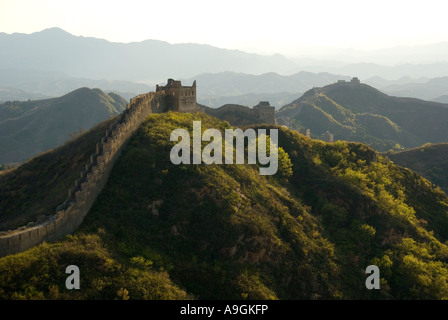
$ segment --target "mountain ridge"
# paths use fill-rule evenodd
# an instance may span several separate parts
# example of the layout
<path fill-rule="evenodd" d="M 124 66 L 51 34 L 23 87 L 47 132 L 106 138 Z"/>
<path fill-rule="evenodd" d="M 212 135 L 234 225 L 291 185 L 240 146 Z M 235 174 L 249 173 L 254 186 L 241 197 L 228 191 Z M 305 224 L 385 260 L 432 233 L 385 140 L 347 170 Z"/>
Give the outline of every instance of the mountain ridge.
<path fill-rule="evenodd" d="M 42 31 L 31 34 L 12 35 L 4 34 L 0 39 L 0 45 L 11 49 L 7 52 L 0 53 L 0 68 L 7 68 L 13 65 L 19 65 L 25 69 L 30 68 L 60 71 L 76 77 L 84 77 L 96 79 L 101 78 L 112 80 L 142 81 L 151 82 L 174 76 L 180 78 L 211 70 L 218 71 L 236 71 L 254 73 L 266 72 L 273 70 L 284 72 L 295 68 L 295 64 L 281 55 L 266 56 L 246 53 L 238 50 L 221 49 L 207 45 L 193 44 L 172 44 L 158 40 L 148 40 L 140 42 L 126 43 L 114 43 L 103 39 L 75 36 L 57 29 L 47 29 Z M 33 56 L 26 55 L 32 48 Z M 217 59 L 220 63 L 216 64 Z"/>
<path fill-rule="evenodd" d="M 314 88 L 306 92 L 303 96 L 280 109 L 276 116 L 279 124 L 284 124 L 296 129 L 311 129 L 311 133 L 318 137 L 327 131 L 334 133 L 336 139 L 364 142 L 371 145 L 380 151 L 385 151 L 390 149 L 416 147 L 427 142 L 444 142 L 448 133 L 445 125 L 448 118 L 448 105 L 414 98 L 392 97 L 368 85 L 361 83 L 340 81 L 336 83 L 319 88 Z"/>
<path fill-rule="evenodd" d="M 119 114 L 125 107 L 127 103 L 124 99 L 115 94 L 105 94 L 102 90 L 83 87 L 57 98 L 19 102 L 11 101 L 0 105 L 0 114 L 2 118 L 0 125 L 0 163 L 9 163 L 22 162 L 37 154 L 61 145 L 74 135 L 91 128 L 114 115 Z"/>
<path fill-rule="evenodd" d="M 127 81 L 96 80 L 84 78 L 76 78 L 60 72 L 38 70 L 32 69 L 29 70 L 12 68 L 0 69 L 0 100 L 5 101 L 22 101 L 30 99 L 34 101 L 33 96 L 38 95 L 45 95 L 49 97 L 58 97 L 81 87 L 100 88 L 105 91 L 112 91 L 117 92 L 128 100 L 133 97 L 141 93 L 144 93 L 150 90 L 150 86 L 145 84 Z M 13 93 L 16 89 L 26 91 L 15 96 L 9 97 L 9 92 Z"/>

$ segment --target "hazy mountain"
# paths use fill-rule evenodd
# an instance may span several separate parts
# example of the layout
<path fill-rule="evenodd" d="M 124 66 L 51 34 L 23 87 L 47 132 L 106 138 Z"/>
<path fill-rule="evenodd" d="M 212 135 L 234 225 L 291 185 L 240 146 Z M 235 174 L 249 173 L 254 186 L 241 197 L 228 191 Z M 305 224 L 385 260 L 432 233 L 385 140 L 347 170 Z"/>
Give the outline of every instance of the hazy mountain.
<path fill-rule="evenodd" d="M 378 76 L 373 77 L 369 78 L 363 80 L 363 82 L 376 88 L 380 90 L 381 90 L 390 86 L 401 86 L 410 84 L 423 83 L 427 83 L 430 79 L 425 77 L 415 78 L 408 77 L 404 77 L 394 80 L 390 80 L 382 78 Z"/>
<path fill-rule="evenodd" d="M 301 66 L 301 70 L 318 73 L 319 72 L 328 72 L 336 74 L 342 74 L 356 76 L 362 79 L 366 79 L 378 76 L 390 80 L 396 80 L 404 77 L 419 78 L 424 77 L 429 78 L 444 77 L 448 72 L 448 62 L 443 61 L 439 62 L 416 64 L 407 64 L 399 63 L 395 65 L 385 65 L 369 62 L 347 63 L 343 66 L 335 66 L 337 67 L 316 65 L 314 66 Z"/>
<path fill-rule="evenodd" d="M 448 104 L 448 95 L 443 95 L 435 99 L 433 99 L 433 101 L 441 103 L 445 103 Z"/>
<path fill-rule="evenodd" d="M 12 34 L 0 33 L 0 46 L 9 50 L 0 51 L 0 69 L 41 70 L 47 72 L 46 78 L 47 82 L 53 78 L 72 77 L 86 79 L 100 79 L 144 82 L 151 85 L 169 78 L 190 79 L 196 74 L 232 71 L 258 75 L 270 72 L 285 74 L 293 74 L 300 70 L 316 73 L 329 72 L 335 74 L 360 77 L 362 79 L 377 77 L 393 80 L 405 77 L 418 78 L 425 77 L 429 78 L 442 77 L 448 75 L 447 43 L 434 44 L 422 46 L 392 48 L 366 52 L 345 50 L 346 60 L 323 55 L 315 55 L 310 58 L 303 58 L 290 60 L 280 55 L 267 56 L 247 53 L 236 50 L 228 50 L 200 44 L 172 44 L 162 41 L 152 40 L 130 43 L 113 43 L 106 40 L 72 35 L 58 28 L 52 28 L 31 34 Z M 9 83 L 3 84 L 0 78 L 0 86 L 16 88 L 35 93 L 34 88 L 13 86 Z M 397 60 L 392 64 L 379 58 L 392 57 Z M 113 88 L 103 90 L 115 90 L 127 92 L 136 91 Z M 104 87 L 87 83 L 80 86 L 97 87 Z M 234 92 L 229 95 L 236 96 L 249 92 Z M 275 91 L 304 92 L 298 89 Z M 65 93 L 76 88 L 70 87 Z M 13 82 L 14 76 L 9 78 Z M 257 93 L 271 93 L 258 91 Z M 321 83 L 316 86 L 325 85 Z"/>
<path fill-rule="evenodd" d="M 350 77 L 325 73 L 315 74 L 307 72 L 302 72 L 289 76 L 285 76 L 275 73 L 269 73 L 258 75 L 230 72 L 200 74 L 188 79 L 181 79 L 183 83 L 188 84 L 196 80 L 198 84 L 197 92 L 199 103 L 213 107 L 217 107 L 229 103 L 234 103 L 252 106 L 263 100 L 268 100 L 273 105 L 279 108 L 292 101 L 296 97 L 311 87 L 316 86 L 321 86 L 332 83 L 340 79 L 348 79 Z M 31 99 L 60 96 L 81 87 L 90 87 L 101 88 L 104 92 L 114 91 L 127 100 L 139 94 L 151 91 L 152 87 L 146 84 L 127 81 L 119 81 L 97 80 L 71 77 L 57 72 L 43 72 L 35 70 L 3 69 L 0 73 L 0 101 L 19 100 L 19 101 Z M 165 84 L 166 79 L 158 83 Z"/>
<path fill-rule="evenodd" d="M 161 81 L 168 78 L 186 78 L 198 73 L 230 71 L 252 73 L 256 74 L 274 71 L 282 73 L 290 73 L 296 70 L 296 64 L 280 55 L 265 56 L 234 50 L 221 49 L 207 45 L 191 44 L 171 44 L 166 42 L 154 40 L 148 40 L 132 43 L 114 43 L 99 39 L 74 36 L 58 28 L 53 28 L 30 34 L 0 34 L 0 47 L 9 49 L 0 51 L 0 69 L 13 68 L 44 70 L 50 70 L 64 73 L 74 77 L 97 79 L 136 81 L 144 81 L 148 82 Z"/>
<path fill-rule="evenodd" d="M 448 72 L 448 63 L 444 56 L 446 44 L 440 44 L 408 48 L 407 56 L 412 57 L 414 51 L 419 55 L 429 54 L 427 60 L 415 60 L 403 59 L 394 64 L 384 64 L 379 60 L 375 60 L 376 55 L 385 56 L 394 50 L 404 53 L 406 48 L 394 48 L 387 50 L 373 51 L 368 54 L 346 50 L 345 53 L 359 58 L 344 61 L 330 60 L 318 55 L 311 59 L 305 58 L 290 60 L 280 55 L 266 56 L 196 44 L 175 44 L 154 40 L 130 43 L 113 43 L 105 40 L 72 35 L 58 28 L 53 28 L 30 34 L 12 34 L 0 33 L 0 47 L 9 49 L 0 52 L 0 92 L 0 101 L 36 99 L 39 95 L 56 97 L 82 87 L 96 87 L 106 91 L 118 92 L 127 98 L 149 91 L 149 86 L 166 81 L 167 78 L 191 80 L 197 77 L 200 103 L 206 104 L 230 96 L 235 97 L 238 101 L 223 100 L 223 103 L 254 104 L 248 94 L 268 94 L 286 92 L 297 94 L 305 91 L 314 86 L 323 86 L 340 79 L 356 76 L 381 89 L 389 85 L 409 84 L 406 78 L 418 79 L 413 83 L 421 83 L 423 78 L 445 77 Z M 388 93 L 403 96 L 409 96 L 427 99 L 434 99 L 445 93 L 440 93 L 441 87 L 434 87 L 430 83 L 427 87 L 420 87 L 416 89 L 392 87 Z M 388 79 L 381 85 L 372 77 Z M 439 48 L 436 55 L 430 54 L 434 48 Z M 436 61 L 435 56 L 442 57 Z"/>
<path fill-rule="evenodd" d="M 195 79 L 198 84 L 197 90 L 198 102 L 211 107 L 219 107 L 227 103 L 254 106 L 260 101 L 270 101 L 271 105 L 275 106 L 279 108 L 283 105 L 292 101 L 293 95 L 297 96 L 311 87 L 318 86 L 323 86 L 337 81 L 342 79 L 347 80 L 351 77 L 336 74 L 322 73 L 315 74 L 310 72 L 301 72 L 286 76 L 272 72 L 258 75 L 230 72 L 223 72 L 219 73 L 210 73 L 200 74 L 192 78 L 181 80 L 185 83 L 192 83 Z"/>
<path fill-rule="evenodd" d="M 228 124 L 202 114 L 167 114 L 152 114 L 140 127 L 115 164 L 108 181 L 77 233 L 54 243 L 44 243 L 28 251 L 0 258 L 0 299 L 7 299 L 191 299 L 250 300 L 289 299 L 448 299 L 448 266 L 446 259 L 448 232 L 448 197 L 420 176 L 393 164 L 363 144 L 341 142 L 329 144 L 309 139 L 291 130 L 279 128 L 279 145 L 283 150 L 278 173 L 273 176 L 260 176 L 257 165 L 173 165 L 169 159 L 170 150 L 174 144 L 169 137 L 171 131 L 180 127 L 191 132 L 193 120 L 201 120 L 203 128 L 229 129 Z M 24 203 L 45 205 L 46 194 L 58 187 L 55 182 L 70 178 L 63 176 L 74 159 L 83 159 L 84 149 L 78 148 L 96 136 L 90 133 L 0 176 L 0 184 L 12 201 L 2 193 L 0 215 L 11 214 Z M 66 290 L 64 267 L 67 263 L 76 264 L 82 271 L 82 290 Z M 366 290 L 366 265 L 378 265 L 381 271 L 381 290 Z M 42 181 L 51 188 L 37 188 Z"/>
<path fill-rule="evenodd" d="M 292 128 L 301 129 L 309 128 L 313 137 L 319 138 L 327 131 L 333 133 L 335 139 L 364 142 L 379 150 L 384 151 L 390 148 L 401 147 L 409 148 L 418 146 L 428 142 L 445 142 L 448 136 L 448 105 L 416 99 L 395 97 L 389 96 L 366 84 L 356 84 L 349 82 L 331 84 L 321 88 L 315 88 L 305 93 L 302 97 L 283 107 L 276 115 L 278 123 L 287 125 Z"/>
<path fill-rule="evenodd" d="M 416 148 L 395 152 L 387 152 L 385 155 L 396 164 L 410 169 L 420 174 L 444 190 L 448 195 L 448 143 L 443 143 L 439 144 L 426 144 Z"/>
<path fill-rule="evenodd" d="M 351 48 L 323 47 L 305 47 L 297 51 L 295 61 L 304 70 L 315 72 L 327 71 L 327 72 L 347 74 L 357 76 L 365 79 L 375 76 L 379 76 L 391 80 L 395 80 L 404 77 L 411 77 L 415 78 L 426 77 L 430 78 L 446 76 L 448 65 L 448 42 L 437 43 L 409 46 L 402 46 L 392 47 L 374 50 L 359 50 Z"/>
<path fill-rule="evenodd" d="M 59 146 L 81 131 L 89 129 L 95 125 L 121 112 L 127 104 L 125 100 L 116 94 L 106 94 L 99 89 L 81 88 L 61 97 L 42 100 L 19 102 L 8 102 L 0 105 L 0 163 L 22 162 L 35 155 L 46 150 Z"/>
<path fill-rule="evenodd" d="M 303 93 L 277 92 L 279 93 L 249 93 L 241 95 L 233 96 L 210 96 L 206 98 L 198 95 L 197 99 L 199 103 L 208 106 L 212 108 L 218 108 L 224 105 L 229 104 L 236 104 L 251 107 L 257 105 L 261 101 L 269 101 L 271 105 L 278 109 L 294 100 Z"/>
<path fill-rule="evenodd" d="M 58 97 L 81 87 L 100 88 L 105 91 L 113 91 L 118 93 L 127 100 L 141 93 L 145 93 L 151 90 L 150 86 L 145 84 L 127 81 L 92 80 L 92 79 L 71 77 L 63 73 L 37 70 L 26 70 L 9 68 L 0 70 L 0 101 L 18 100 L 21 101 L 31 99 L 42 99 L 46 97 Z"/>
<path fill-rule="evenodd" d="M 0 103 L 8 101 L 22 101 L 31 99 L 32 100 L 51 98 L 51 96 L 48 96 L 44 94 L 37 93 L 33 93 L 22 90 L 21 89 L 4 87 L 0 87 Z"/>
<path fill-rule="evenodd" d="M 357 51 L 355 54 L 365 60 L 381 64 L 391 65 L 406 64 L 426 64 L 444 62 L 448 62 L 448 42 L 441 42 L 437 43 L 434 43 L 418 45 L 403 46 L 399 46 L 368 51 Z"/>
<path fill-rule="evenodd" d="M 424 82 L 415 82 L 404 84 L 391 84 L 391 85 L 382 87 L 382 91 L 392 95 L 404 97 L 412 97 L 427 100 L 432 100 L 436 99 L 441 96 L 445 95 L 448 91 L 448 77 L 438 77 L 440 78 L 429 79 Z"/>
<path fill-rule="evenodd" d="M 337 74 L 321 73 L 317 74 L 309 72 L 301 72 L 286 76 L 271 72 L 258 75 L 230 72 L 224 72 L 220 73 L 210 73 L 200 74 L 185 81 L 190 82 L 194 80 L 201 84 L 198 88 L 198 95 L 208 95 L 212 93 L 216 95 L 225 96 L 250 93 L 269 93 L 288 92 L 293 93 L 307 90 L 313 86 L 322 86 L 342 79 L 347 80 L 351 77 Z"/>

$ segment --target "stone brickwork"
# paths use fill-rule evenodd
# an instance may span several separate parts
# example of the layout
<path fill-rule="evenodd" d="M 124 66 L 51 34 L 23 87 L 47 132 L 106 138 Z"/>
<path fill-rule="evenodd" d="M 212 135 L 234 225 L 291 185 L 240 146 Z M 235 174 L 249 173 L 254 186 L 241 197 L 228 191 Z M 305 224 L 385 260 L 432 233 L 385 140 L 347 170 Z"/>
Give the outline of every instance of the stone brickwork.
<path fill-rule="evenodd" d="M 145 119 L 152 113 L 159 113 L 172 109 L 172 106 L 167 104 L 166 95 L 163 89 L 158 91 L 140 95 L 131 99 L 126 109 L 110 126 L 105 135 L 97 145 L 95 153 L 91 155 L 90 160 L 68 193 L 67 200 L 57 208 L 55 214 L 45 221 L 37 225 L 10 231 L 0 232 L 0 257 L 29 249 L 45 241 L 52 241 L 60 239 L 66 235 L 75 231 L 80 225 L 101 191 L 106 184 L 113 166 L 115 162 L 131 137 Z"/>

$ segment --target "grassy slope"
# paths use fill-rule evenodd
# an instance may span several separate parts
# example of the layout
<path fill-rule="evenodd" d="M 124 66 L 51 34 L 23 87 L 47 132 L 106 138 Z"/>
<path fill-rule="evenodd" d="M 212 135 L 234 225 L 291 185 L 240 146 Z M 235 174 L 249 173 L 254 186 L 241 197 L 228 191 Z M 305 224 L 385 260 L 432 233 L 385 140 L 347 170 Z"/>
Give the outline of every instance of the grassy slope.
<path fill-rule="evenodd" d="M 362 144 L 339 142 L 332 144 L 314 141 L 287 129 L 279 128 L 279 144 L 288 153 L 293 165 L 293 174 L 289 179 L 259 176 L 257 165 L 172 165 L 169 159 L 169 151 L 174 143 L 168 141 L 171 130 L 184 127 L 191 130 L 192 120 L 202 120 L 202 127 L 227 128 L 228 124 L 204 115 L 167 113 L 149 116 L 115 165 L 109 181 L 76 236 L 54 244 L 41 246 L 27 252 L 0 259 L 0 284 L 2 297 L 37 297 L 52 298 L 57 287 L 58 298 L 70 297 L 60 276 L 49 276 L 62 264 L 78 264 L 88 275 L 83 284 L 90 291 L 77 293 L 75 298 L 110 298 L 122 296 L 125 291 L 130 298 L 142 298 L 142 292 L 159 292 L 160 288 L 153 282 L 131 278 L 129 274 L 147 273 L 155 279 L 162 277 L 174 294 L 156 296 L 162 299 L 190 295 L 195 298 L 240 299 L 295 299 L 326 298 L 330 299 L 417 298 L 439 299 L 448 297 L 448 248 L 444 243 L 448 238 L 448 198 L 444 193 L 432 188 L 429 182 L 410 171 L 393 165 Z M 374 263 L 381 268 L 381 291 L 367 290 L 364 285 L 366 266 Z M 43 268 L 47 277 L 37 278 L 25 272 L 32 265 L 34 269 Z M 85 241 L 94 243 L 86 250 Z M 97 256 L 108 256 L 98 262 Z M 21 275 L 19 285 L 13 283 Z"/>
<path fill-rule="evenodd" d="M 69 188 L 73 186 L 74 182 L 90 159 L 90 155 L 95 152 L 96 144 L 100 142 L 111 120 L 106 120 L 93 128 L 59 147 L 43 153 L 29 160 L 17 168 L 0 173 L 0 226 L 0 230 L 14 229 L 37 219 L 42 216 L 54 214 L 56 207 L 64 202 L 68 194 Z"/>

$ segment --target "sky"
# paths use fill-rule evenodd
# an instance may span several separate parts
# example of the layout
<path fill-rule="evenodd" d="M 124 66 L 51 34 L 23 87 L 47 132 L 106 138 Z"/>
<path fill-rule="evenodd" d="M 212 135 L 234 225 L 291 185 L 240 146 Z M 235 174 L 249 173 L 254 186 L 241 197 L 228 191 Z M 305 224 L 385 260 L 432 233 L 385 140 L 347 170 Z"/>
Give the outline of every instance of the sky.
<path fill-rule="evenodd" d="M 58 27 L 74 35 L 79 36 L 102 38 L 113 42 L 137 42 L 149 39 L 163 40 L 172 43 L 196 43 L 207 44 L 222 48 L 234 49 L 263 54 L 279 53 L 292 56 L 299 52 L 304 52 L 304 48 L 317 47 L 322 51 L 327 47 L 350 48 L 362 50 L 368 50 L 405 45 L 423 44 L 448 41 L 448 26 L 446 19 L 448 4 L 446 0 L 427 0 L 423 1 L 405 0 L 377 0 L 373 1 L 353 0 L 322 0 L 318 1 L 286 0 L 186 0 L 160 0 L 156 1 L 128 0 L 124 1 L 106 0 L 0 0 L 0 32 L 9 33 L 33 33 L 47 28 Z"/>

